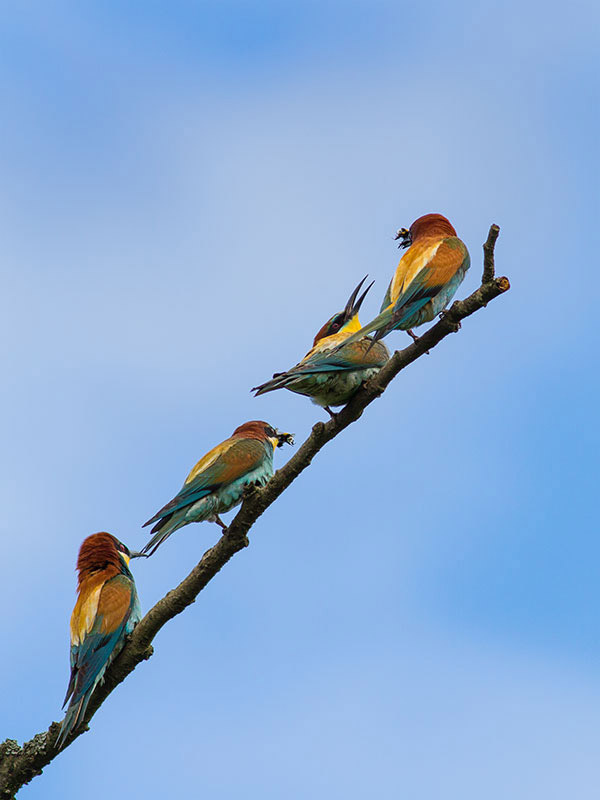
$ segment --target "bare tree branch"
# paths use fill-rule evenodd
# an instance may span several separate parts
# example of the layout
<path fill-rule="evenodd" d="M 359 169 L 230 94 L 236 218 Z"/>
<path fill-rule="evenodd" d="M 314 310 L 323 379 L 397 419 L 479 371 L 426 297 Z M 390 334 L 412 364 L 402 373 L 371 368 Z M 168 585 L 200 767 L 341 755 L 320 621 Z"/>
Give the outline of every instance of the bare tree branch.
<path fill-rule="evenodd" d="M 248 545 L 247 534 L 259 517 L 308 466 L 323 446 L 360 417 L 366 407 L 381 395 L 392 380 L 407 366 L 434 347 L 449 334 L 458 331 L 462 320 L 486 306 L 488 302 L 507 291 L 511 285 L 506 277 L 494 278 L 494 249 L 500 228 L 492 224 L 484 246 L 484 266 L 481 286 L 463 301 L 456 301 L 437 323 L 409 346 L 395 353 L 377 375 L 370 379 L 335 417 L 326 422 L 317 422 L 306 440 L 299 449 L 262 489 L 255 488 L 248 491 L 240 509 L 227 530 L 215 545 L 205 552 L 200 561 L 183 581 L 155 604 L 138 624 L 124 648 L 106 672 L 104 683 L 96 689 L 88 707 L 84 722 L 67 740 L 66 746 L 88 729 L 88 723 L 107 697 L 141 662 L 153 654 L 152 641 L 163 626 L 190 605 L 207 584 L 236 553 Z M 58 753 L 55 743 L 60 727 L 55 721 L 46 731 L 37 734 L 20 747 L 15 740 L 7 739 L 0 746 L 0 800 L 8 800 L 43 769 Z"/>
<path fill-rule="evenodd" d="M 483 246 L 484 256 L 484 263 L 482 279 L 482 285 L 485 284 L 490 283 L 494 280 L 495 274 L 494 252 L 496 240 L 497 240 L 500 230 L 499 226 L 495 224 L 492 224 L 489 231 L 487 239 Z"/>

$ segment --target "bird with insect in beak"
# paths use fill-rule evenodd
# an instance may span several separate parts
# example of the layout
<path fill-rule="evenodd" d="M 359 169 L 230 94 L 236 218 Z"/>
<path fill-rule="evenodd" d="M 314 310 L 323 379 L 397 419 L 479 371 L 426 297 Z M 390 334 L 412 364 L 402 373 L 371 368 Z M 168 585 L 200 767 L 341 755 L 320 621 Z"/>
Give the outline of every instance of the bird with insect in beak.
<path fill-rule="evenodd" d="M 192 469 L 178 494 L 142 526 L 154 525 L 151 531 L 154 535 L 141 551 L 145 555 L 152 555 L 163 541 L 179 528 L 192 522 L 215 521 L 223 530 L 228 528 L 218 516 L 242 502 L 244 489 L 251 485 L 264 486 L 273 475 L 273 456 L 275 448 L 282 447 L 284 443 L 293 444 L 293 434 L 280 432 L 264 421 L 249 421 L 235 429 L 232 436 L 209 451 Z"/>
<path fill-rule="evenodd" d="M 393 330 L 406 330 L 414 340 L 418 338 L 411 329 L 431 320 L 445 309 L 463 280 L 470 265 L 469 253 L 450 222 L 442 214 L 430 213 L 417 219 L 408 230 L 403 228 L 398 231 L 395 238 L 400 241 L 399 248 L 408 248 L 400 260 L 383 301 L 379 315 L 350 338 L 347 344 L 373 332 L 375 341 L 379 340 Z"/>
<path fill-rule="evenodd" d="M 140 554 L 131 553 L 125 545 L 109 533 L 101 532 L 87 537 L 81 545 L 77 559 L 78 581 L 78 596 L 70 621 L 71 648 L 70 653 L 71 674 L 64 704 L 69 703 L 56 744 L 61 749 L 71 733 L 83 721 L 89 701 L 98 683 L 102 681 L 106 669 L 122 648 L 127 637 L 141 618 L 141 611 L 133 577 L 129 569 L 130 558 Z"/>
<path fill-rule="evenodd" d="M 346 404 L 365 381 L 380 370 L 389 358 L 389 351 L 384 344 L 365 337 L 347 344 L 346 339 L 361 329 L 358 312 L 372 282 L 358 298 L 359 291 L 366 280 L 366 276 L 353 291 L 343 311 L 339 312 L 329 319 L 316 334 L 312 348 L 298 364 L 285 372 L 274 374 L 272 379 L 252 389 L 256 396 L 282 388 L 307 396 L 316 404 L 324 408 L 331 416 L 335 416 L 330 406 L 340 406 Z"/>

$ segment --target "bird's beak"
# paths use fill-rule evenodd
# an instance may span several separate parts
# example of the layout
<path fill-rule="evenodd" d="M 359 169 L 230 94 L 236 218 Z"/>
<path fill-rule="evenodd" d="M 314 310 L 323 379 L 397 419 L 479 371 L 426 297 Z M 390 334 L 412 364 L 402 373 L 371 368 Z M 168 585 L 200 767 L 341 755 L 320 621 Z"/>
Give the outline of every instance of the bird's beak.
<path fill-rule="evenodd" d="M 131 551 L 130 553 L 130 557 L 131 559 L 143 557 L 148 559 L 149 555 L 140 551 Z"/>
<path fill-rule="evenodd" d="M 290 445 L 294 445 L 294 434 L 277 431 L 276 429 L 277 447 L 282 447 L 286 443 Z"/>
<path fill-rule="evenodd" d="M 357 300 L 357 296 L 368 275 L 366 275 L 359 283 L 350 296 L 344 310 L 344 317 L 346 321 L 357 315 L 361 305 L 364 300 L 366 295 L 374 283 L 373 280 Z"/>
<path fill-rule="evenodd" d="M 394 238 L 396 241 L 400 240 L 397 248 L 407 248 L 412 244 L 412 240 L 411 235 L 409 230 L 405 228 L 400 228 L 397 232 Z"/>

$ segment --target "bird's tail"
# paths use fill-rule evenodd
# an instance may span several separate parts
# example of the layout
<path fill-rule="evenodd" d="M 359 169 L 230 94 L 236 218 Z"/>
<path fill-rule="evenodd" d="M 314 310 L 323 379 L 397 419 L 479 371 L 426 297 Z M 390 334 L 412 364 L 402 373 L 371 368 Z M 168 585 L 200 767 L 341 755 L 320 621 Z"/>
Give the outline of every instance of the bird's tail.
<path fill-rule="evenodd" d="M 289 372 L 285 372 L 283 373 L 276 373 L 271 380 L 251 389 L 252 392 L 255 392 L 255 397 L 268 392 L 281 388 L 285 388 L 297 375 L 295 376 Z"/>
<path fill-rule="evenodd" d="M 186 524 L 185 513 L 188 510 L 186 506 L 181 512 L 172 514 L 159 520 L 151 530 L 154 535 L 139 552 L 143 555 L 151 556 L 162 543 L 176 530 Z"/>
<path fill-rule="evenodd" d="M 340 348 L 358 341 L 375 332 L 374 341 L 377 341 L 387 335 L 393 328 L 393 313 L 389 307 L 382 312 L 369 323 L 343 341 L 333 352 L 337 352 Z"/>
<path fill-rule="evenodd" d="M 67 739 L 71 733 L 78 725 L 82 720 L 85 714 L 86 709 L 96 684 L 95 684 L 76 702 L 71 702 L 68 708 L 56 741 L 56 745 L 58 749 L 62 749 Z"/>

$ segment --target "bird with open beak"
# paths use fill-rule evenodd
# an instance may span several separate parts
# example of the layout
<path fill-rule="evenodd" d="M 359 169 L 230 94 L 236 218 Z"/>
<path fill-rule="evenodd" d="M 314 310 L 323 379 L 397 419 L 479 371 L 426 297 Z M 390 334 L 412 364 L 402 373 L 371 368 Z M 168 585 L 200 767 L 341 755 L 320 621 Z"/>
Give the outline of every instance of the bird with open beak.
<path fill-rule="evenodd" d="M 89 701 L 98 683 L 102 681 L 106 669 L 122 648 L 127 637 L 141 618 L 141 611 L 133 577 L 129 569 L 130 558 L 136 555 L 115 537 L 105 531 L 86 537 L 80 548 L 77 561 L 78 577 L 78 597 L 70 621 L 71 646 L 70 653 L 71 674 L 65 701 L 70 701 L 57 741 L 57 746 L 62 747 L 71 733 L 83 721 Z"/>
<path fill-rule="evenodd" d="M 212 521 L 218 523 L 223 530 L 228 529 L 219 516 L 240 503 L 246 487 L 252 485 L 264 486 L 273 475 L 273 451 L 285 443 L 294 444 L 293 434 L 282 433 L 264 421 L 249 421 L 235 429 L 232 436 L 209 451 L 192 469 L 178 494 L 142 526 L 153 525 L 151 531 L 154 535 L 140 552 L 145 555 L 152 555 L 163 541 L 179 528 L 192 522 Z"/>
<path fill-rule="evenodd" d="M 374 332 L 374 341 L 379 340 L 395 329 L 405 330 L 416 340 L 412 328 L 433 320 L 435 316 L 445 309 L 463 280 L 470 265 L 470 257 L 466 247 L 447 218 L 437 213 L 431 213 L 417 219 L 408 230 L 403 228 L 398 231 L 395 238 L 400 241 L 399 247 L 408 248 L 399 263 L 383 301 L 379 315 L 350 338 L 348 343 Z"/>
<path fill-rule="evenodd" d="M 363 336 L 347 345 L 346 340 L 354 333 L 361 329 L 358 314 L 361 304 L 372 285 L 372 282 L 358 298 L 359 291 L 366 280 L 366 276 L 353 291 L 344 309 L 330 318 L 315 336 L 312 348 L 298 364 L 285 372 L 274 374 L 272 379 L 252 389 L 256 396 L 282 388 L 307 396 L 333 416 L 332 406 L 340 406 L 346 404 L 362 384 L 383 366 L 389 358 L 388 348 L 382 343 L 374 343 L 372 339 Z"/>

